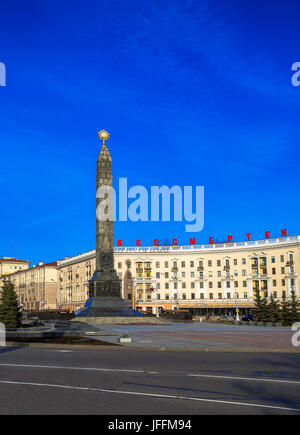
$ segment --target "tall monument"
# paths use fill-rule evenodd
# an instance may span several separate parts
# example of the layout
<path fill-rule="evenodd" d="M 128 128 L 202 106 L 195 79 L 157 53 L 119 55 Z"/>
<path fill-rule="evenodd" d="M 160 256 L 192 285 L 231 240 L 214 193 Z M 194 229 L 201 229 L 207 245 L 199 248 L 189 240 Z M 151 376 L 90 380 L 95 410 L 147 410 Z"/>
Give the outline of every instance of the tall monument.
<path fill-rule="evenodd" d="M 109 137 L 109 133 L 102 129 L 98 134 L 103 143 L 97 161 L 96 184 L 96 269 L 92 278 L 89 282 L 89 298 L 86 302 L 84 307 L 75 317 L 105 318 L 109 317 L 113 318 L 120 317 L 139 317 L 143 315 L 128 307 L 121 295 L 121 282 L 114 268 L 113 219 L 112 169 L 112 160 L 108 149 L 106 143 Z"/>

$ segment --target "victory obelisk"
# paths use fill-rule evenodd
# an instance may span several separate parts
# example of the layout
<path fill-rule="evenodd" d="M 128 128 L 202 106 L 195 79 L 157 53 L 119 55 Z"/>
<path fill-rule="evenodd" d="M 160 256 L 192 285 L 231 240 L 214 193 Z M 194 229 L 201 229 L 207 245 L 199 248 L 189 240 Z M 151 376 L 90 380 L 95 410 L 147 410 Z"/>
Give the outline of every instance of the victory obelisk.
<path fill-rule="evenodd" d="M 112 160 L 108 149 L 105 142 L 109 139 L 109 133 L 102 129 L 98 134 L 103 143 L 97 160 L 96 183 L 96 270 L 93 278 L 89 284 L 89 297 L 112 297 L 121 298 L 121 282 L 114 268 L 113 224 L 113 200 L 112 177 Z"/>
<path fill-rule="evenodd" d="M 113 222 L 113 199 L 112 176 L 112 160 L 108 149 L 106 143 L 109 137 L 109 133 L 102 129 L 98 134 L 103 143 L 97 161 L 96 186 L 96 269 L 92 279 L 88 282 L 89 290 L 89 299 L 86 301 L 85 306 L 76 316 L 76 318 L 80 317 L 97 319 L 97 323 L 101 323 L 101 318 L 112 318 L 112 322 L 117 317 L 139 317 L 142 315 L 127 307 L 126 303 L 121 296 L 121 282 L 114 268 Z"/>

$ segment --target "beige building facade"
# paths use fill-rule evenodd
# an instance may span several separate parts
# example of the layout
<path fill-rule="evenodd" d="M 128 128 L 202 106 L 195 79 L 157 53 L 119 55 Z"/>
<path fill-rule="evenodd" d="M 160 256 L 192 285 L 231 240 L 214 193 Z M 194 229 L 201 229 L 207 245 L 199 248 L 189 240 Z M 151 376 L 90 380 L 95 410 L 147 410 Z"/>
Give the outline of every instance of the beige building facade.
<path fill-rule="evenodd" d="M 262 296 L 269 297 L 272 293 L 275 298 L 281 300 L 284 291 L 288 298 L 293 288 L 299 299 L 300 293 L 298 278 L 300 271 L 300 236 L 290 236 L 275 239 L 219 244 L 179 246 L 123 247 L 115 247 L 115 268 L 122 283 L 122 295 L 132 307 L 141 311 L 155 314 L 158 310 L 189 309 L 195 314 L 232 314 L 238 304 L 241 314 L 251 311 L 256 289 L 258 288 Z M 95 250 L 93 250 L 58 262 L 57 267 L 57 300 L 60 308 L 75 310 L 83 306 L 88 296 L 88 280 L 92 278 L 95 268 Z"/>
<path fill-rule="evenodd" d="M 0 279 L 0 286 L 2 287 L 4 281 L 9 280 L 14 284 L 21 308 L 25 311 L 32 311 L 48 309 L 57 309 L 57 262 L 52 263 L 40 263 L 30 268 L 19 270 L 8 275 L 3 275 Z"/>
<path fill-rule="evenodd" d="M 15 272 L 21 270 L 28 269 L 30 264 L 30 261 L 20 260 L 15 258 L 9 257 L 1 257 L 0 260 L 0 277 L 4 275 L 7 275 Z"/>

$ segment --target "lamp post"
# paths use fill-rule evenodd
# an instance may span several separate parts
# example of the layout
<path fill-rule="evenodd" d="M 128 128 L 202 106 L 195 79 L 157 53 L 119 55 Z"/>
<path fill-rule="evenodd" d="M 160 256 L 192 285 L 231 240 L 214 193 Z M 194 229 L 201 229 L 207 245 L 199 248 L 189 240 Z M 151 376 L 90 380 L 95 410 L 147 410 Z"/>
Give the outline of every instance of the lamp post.
<path fill-rule="evenodd" d="M 158 307 L 157 290 L 157 287 L 156 289 L 153 287 L 150 288 L 151 291 L 153 291 L 151 292 L 155 294 L 156 306 L 156 318 L 160 317 L 159 316 Z"/>

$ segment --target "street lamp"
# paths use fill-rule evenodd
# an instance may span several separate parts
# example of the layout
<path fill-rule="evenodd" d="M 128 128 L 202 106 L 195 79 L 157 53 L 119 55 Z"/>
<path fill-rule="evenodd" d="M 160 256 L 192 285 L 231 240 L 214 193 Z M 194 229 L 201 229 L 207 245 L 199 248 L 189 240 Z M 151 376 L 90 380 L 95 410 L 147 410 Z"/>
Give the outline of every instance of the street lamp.
<path fill-rule="evenodd" d="M 156 306 L 156 318 L 160 317 L 159 316 L 158 305 L 157 293 L 157 289 L 156 289 L 152 287 L 150 289 L 154 294 L 155 292 Z"/>

